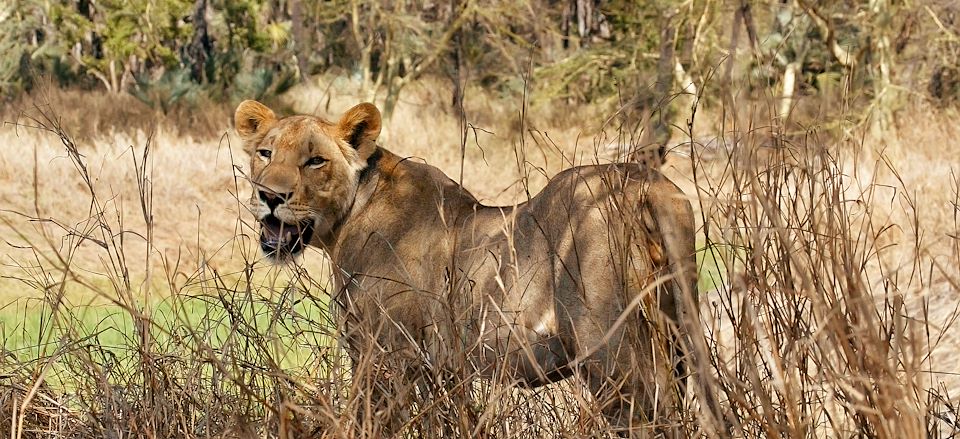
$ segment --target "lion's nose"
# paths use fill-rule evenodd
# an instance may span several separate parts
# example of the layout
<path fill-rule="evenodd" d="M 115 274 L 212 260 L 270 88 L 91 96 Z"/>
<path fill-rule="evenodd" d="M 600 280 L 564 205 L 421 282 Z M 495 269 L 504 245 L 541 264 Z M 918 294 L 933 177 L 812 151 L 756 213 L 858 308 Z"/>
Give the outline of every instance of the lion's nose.
<path fill-rule="evenodd" d="M 280 194 L 270 191 L 259 190 L 259 198 L 266 203 L 271 211 L 291 198 L 293 194 L 292 193 Z"/>

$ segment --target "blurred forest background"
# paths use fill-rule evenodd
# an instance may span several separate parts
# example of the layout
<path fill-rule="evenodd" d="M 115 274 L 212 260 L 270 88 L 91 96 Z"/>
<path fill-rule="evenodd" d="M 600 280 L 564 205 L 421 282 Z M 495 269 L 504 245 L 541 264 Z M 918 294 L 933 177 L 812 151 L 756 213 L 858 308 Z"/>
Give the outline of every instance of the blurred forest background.
<path fill-rule="evenodd" d="M 532 103 L 597 106 L 603 111 L 649 109 L 677 91 L 700 95 L 705 105 L 729 97 L 733 80 L 739 92 L 778 99 L 772 114 L 784 118 L 791 116 L 804 96 L 817 96 L 814 113 L 822 120 L 840 111 L 872 118 L 879 130 L 897 129 L 892 115 L 914 100 L 926 100 L 938 106 L 954 106 L 960 97 L 960 4 L 950 0 L 739 0 L 634 1 L 568 0 L 451 0 L 447 1 L 295 0 L 8 0 L 0 8 L 0 94 L 5 100 L 32 91 L 44 77 L 59 86 L 131 95 L 154 111 L 164 114 L 209 103 L 224 103 L 228 109 L 244 98 L 268 99 L 317 76 L 351 77 L 371 99 L 378 98 L 389 118 L 407 85 L 425 77 L 445 80 L 451 108 L 457 108 L 467 82 L 501 96 L 528 96 Z"/>
<path fill-rule="evenodd" d="M 209 438 L 380 437 L 377 423 L 360 424 L 376 376 L 357 376 L 335 341 L 340 335 L 327 305 L 336 293 L 323 251 L 312 247 L 295 264 L 275 265 L 258 248 L 259 227 L 245 207 L 251 191 L 244 172 L 249 160 L 231 127 L 233 111 L 242 99 L 260 99 L 280 114 L 305 113 L 335 118 L 360 101 L 374 101 L 385 115 L 381 144 L 400 155 L 435 165 L 487 204 L 521 203 L 560 170 L 579 164 L 637 160 L 623 150 L 651 145 L 670 148 L 661 170 L 689 196 L 696 212 L 701 306 L 712 362 L 708 385 L 719 398 L 732 434 L 712 428 L 692 406 L 680 424 L 687 437 L 850 437 L 907 438 L 960 436 L 960 330 L 960 92 L 960 2 L 953 0 L 329 0 L 0 0 L 0 259 L 0 437 L 170 437 Z M 609 426 L 576 379 L 526 392 L 464 377 L 439 379 L 408 429 L 411 437 L 611 437 Z M 470 392 L 473 404 L 464 404 L 457 392 Z"/>

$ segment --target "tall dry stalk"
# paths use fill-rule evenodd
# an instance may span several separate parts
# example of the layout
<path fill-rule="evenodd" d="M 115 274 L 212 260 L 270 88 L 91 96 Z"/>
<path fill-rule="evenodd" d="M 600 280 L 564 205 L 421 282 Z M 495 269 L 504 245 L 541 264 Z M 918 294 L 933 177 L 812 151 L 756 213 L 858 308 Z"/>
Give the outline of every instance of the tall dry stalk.
<path fill-rule="evenodd" d="M 8 352 L 0 360 L 0 413 L 9 414 L 0 425 L 4 437 L 377 437 L 386 422 L 370 410 L 372 394 L 391 383 L 392 368 L 366 359 L 352 365 L 336 341 L 340 334 L 329 306 L 337 296 L 325 274 L 299 265 L 271 269 L 250 246 L 251 227 L 245 214 L 238 221 L 237 240 L 224 245 L 236 249 L 241 268 L 224 270 L 200 258 L 195 264 L 157 252 L 152 233 L 156 169 L 150 170 L 150 153 L 167 145 L 147 144 L 131 152 L 132 184 L 117 194 L 102 194 L 88 161 L 96 151 L 79 148 L 54 114 L 41 106 L 31 124 L 61 142 L 76 171 L 69 181 L 83 185 L 89 204 L 86 221 L 66 223 L 42 208 L 3 214 L 3 221 L 20 236 L 4 237 L 32 256 L 21 263 L 20 285 L 43 299 L 22 312 L 44 316 L 32 351 Z M 924 207 L 914 202 L 909 185 L 890 186 L 850 171 L 865 167 L 891 174 L 897 167 L 886 160 L 868 164 L 855 155 L 858 138 L 834 143 L 814 130 L 798 136 L 769 135 L 769 131 L 733 127 L 722 132 L 720 150 L 689 141 L 692 181 L 688 194 L 701 209 L 704 260 L 718 260 L 717 290 L 701 292 L 700 303 L 707 338 L 702 349 L 711 361 L 700 392 L 718 397 L 720 424 L 710 426 L 694 415 L 704 398 L 689 387 L 675 428 L 687 436 L 733 437 L 955 437 L 958 431 L 956 402 L 933 371 L 944 366 L 929 364 L 935 336 L 950 328 L 931 325 L 925 290 L 959 287 L 951 267 L 960 266 L 960 250 L 935 256 L 925 250 L 924 233 L 956 242 L 960 213 L 954 212 L 953 231 L 924 231 L 916 217 Z M 456 369 L 428 369 L 422 387 L 398 389 L 416 395 L 401 428 L 408 437 L 604 437 L 611 433 L 594 400 L 577 378 L 534 390 L 517 390 L 502 379 L 487 379 Z M 91 326 L 66 291 L 81 286 L 114 306 L 115 314 Z M 543 133 L 525 133 L 531 136 L 517 154 L 518 168 L 538 172 L 526 159 L 534 147 L 564 150 Z M 127 218 L 117 199 L 133 199 L 141 205 L 137 218 Z M 102 265 L 93 273 L 79 265 L 78 256 L 92 254 Z M 466 123 L 461 122 L 460 155 L 467 149 Z M 953 177 L 951 202 L 960 206 L 957 179 Z M 32 171 L 35 181 L 47 179 L 41 162 Z M 118 346 L 104 344 L 110 333 L 121 334 Z M 29 228 L 37 222 L 46 224 L 39 236 Z"/>

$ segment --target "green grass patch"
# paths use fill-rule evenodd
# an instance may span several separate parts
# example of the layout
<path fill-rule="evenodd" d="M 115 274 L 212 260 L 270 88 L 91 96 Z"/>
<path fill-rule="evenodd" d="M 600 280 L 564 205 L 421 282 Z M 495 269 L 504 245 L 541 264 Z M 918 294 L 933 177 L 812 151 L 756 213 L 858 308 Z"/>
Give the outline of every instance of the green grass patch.
<path fill-rule="evenodd" d="M 726 283 L 726 276 L 727 270 L 723 260 L 722 252 L 726 250 L 717 244 L 707 245 L 704 241 L 698 240 L 697 247 L 698 283 L 698 292 L 704 293 L 716 290 Z"/>
<path fill-rule="evenodd" d="M 288 286 L 276 294 L 269 287 L 249 288 L 240 284 L 237 289 L 201 288 L 194 294 L 178 294 L 131 306 L 94 300 L 79 305 L 64 299 L 62 306 L 54 307 L 40 299 L 21 298 L 0 308 L 0 337 L 3 343 L 3 353 L 7 367 L 37 366 L 52 360 L 47 382 L 67 388 L 72 387 L 71 378 L 78 368 L 133 370 L 141 363 L 143 353 L 160 358 L 178 359 L 219 358 L 246 358 L 293 373 L 304 373 L 315 368 L 318 349 L 335 345 L 335 330 L 328 311 L 328 297 L 324 291 L 313 293 Z M 148 328 L 146 335 L 140 327 Z"/>

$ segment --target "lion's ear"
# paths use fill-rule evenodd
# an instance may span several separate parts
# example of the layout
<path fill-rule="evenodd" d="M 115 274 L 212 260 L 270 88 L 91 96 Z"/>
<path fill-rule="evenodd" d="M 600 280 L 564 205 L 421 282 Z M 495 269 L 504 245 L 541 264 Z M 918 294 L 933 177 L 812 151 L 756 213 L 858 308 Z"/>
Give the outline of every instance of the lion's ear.
<path fill-rule="evenodd" d="M 242 139 L 246 140 L 256 135 L 276 121 L 276 117 L 273 111 L 264 105 L 254 100 L 245 100 L 238 105 L 235 114 L 235 128 Z"/>
<path fill-rule="evenodd" d="M 365 159 L 371 155 L 376 148 L 376 142 L 381 130 L 381 117 L 380 112 L 372 103 L 361 103 L 348 110 L 341 118 L 338 123 L 338 132 L 340 137 L 350 145 L 357 150 L 360 156 Z"/>

